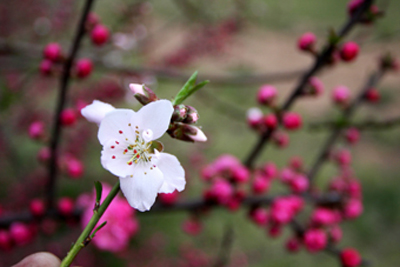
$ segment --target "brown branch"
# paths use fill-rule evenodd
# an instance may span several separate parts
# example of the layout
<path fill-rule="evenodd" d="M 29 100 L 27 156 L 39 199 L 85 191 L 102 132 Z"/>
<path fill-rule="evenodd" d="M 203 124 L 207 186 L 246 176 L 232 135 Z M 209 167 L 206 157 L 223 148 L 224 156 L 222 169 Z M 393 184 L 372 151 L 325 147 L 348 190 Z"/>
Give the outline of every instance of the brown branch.
<path fill-rule="evenodd" d="M 302 76 L 298 84 L 292 92 L 292 93 L 283 104 L 280 110 L 283 111 L 287 111 L 292 105 L 297 98 L 301 96 L 302 93 L 310 78 L 315 75 L 326 65 L 335 49 L 336 43 L 330 41 L 316 58 L 314 63 L 312 67 Z M 249 168 L 253 167 L 254 162 L 261 152 L 266 144 L 268 143 L 272 136 L 274 129 L 269 129 L 261 136 L 257 143 L 244 161 L 246 166 Z M 337 39 L 342 39 L 360 20 L 362 16 L 369 8 L 373 1 L 374 0 L 366 0 L 360 7 L 355 15 L 351 17 L 339 31 L 337 35 Z"/>
<path fill-rule="evenodd" d="M 86 0 L 79 23 L 77 28 L 72 46 L 68 57 L 63 66 L 63 72 L 60 81 L 60 89 L 54 117 L 53 129 L 50 142 L 50 147 L 51 157 L 49 163 L 49 176 L 46 190 L 47 196 L 47 208 L 50 209 L 54 207 L 54 202 L 56 186 L 56 182 L 58 171 L 57 165 L 58 153 L 58 149 L 61 132 L 61 126 L 60 115 L 66 104 L 67 96 L 67 91 L 69 86 L 71 75 L 71 70 L 83 37 L 85 33 L 85 22 L 94 1 L 95 0 Z"/>
<path fill-rule="evenodd" d="M 310 170 L 307 175 L 307 176 L 312 184 L 314 178 L 316 174 L 319 170 L 324 162 L 328 159 L 329 153 L 334 144 L 340 136 L 342 131 L 342 127 L 337 126 L 333 130 L 327 139 Z M 353 114 L 355 110 L 358 106 L 363 100 L 366 92 L 372 87 L 376 87 L 377 84 L 383 76 L 386 70 L 381 68 L 370 76 L 366 83 L 363 87 L 358 95 L 348 107 L 343 111 L 342 118 L 348 121 Z"/>

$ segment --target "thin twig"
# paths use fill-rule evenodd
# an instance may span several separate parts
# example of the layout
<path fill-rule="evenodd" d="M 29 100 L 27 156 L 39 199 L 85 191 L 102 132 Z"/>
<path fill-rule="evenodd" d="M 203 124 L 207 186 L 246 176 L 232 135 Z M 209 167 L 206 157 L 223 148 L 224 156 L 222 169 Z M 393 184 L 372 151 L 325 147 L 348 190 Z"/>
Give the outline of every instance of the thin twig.
<path fill-rule="evenodd" d="M 57 161 L 58 157 L 58 149 L 61 132 L 61 126 L 60 115 L 66 104 L 67 96 L 67 92 L 71 76 L 71 70 L 83 37 L 85 33 L 85 22 L 94 1 L 95 0 L 87 0 L 83 9 L 81 17 L 79 22 L 71 49 L 68 57 L 63 67 L 63 72 L 60 81 L 60 89 L 54 117 L 53 129 L 51 137 L 50 146 L 51 157 L 49 163 L 49 174 L 46 192 L 47 194 L 47 207 L 50 209 L 54 207 L 54 202 L 56 186 L 56 182 L 58 171 Z"/>
<path fill-rule="evenodd" d="M 316 59 L 312 67 L 303 75 L 298 84 L 292 92 L 292 93 L 288 98 L 283 104 L 280 111 L 287 111 L 292 105 L 297 98 L 301 96 L 302 93 L 310 78 L 315 75 L 326 65 L 335 49 L 336 44 L 333 42 L 329 42 L 325 47 Z M 246 166 L 249 168 L 253 167 L 254 162 L 261 152 L 272 136 L 274 129 L 268 129 L 260 138 L 257 143 L 244 161 Z M 366 0 L 360 7 L 355 15 L 349 18 L 347 22 L 339 31 L 337 35 L 339 39 L 343 38 L 357 23 L 365 12 L 367 10 L 368 10 L 373 1 L 374 0 Z"/>
<path fill-rule="evenodd" d="M 400 117 L 394 117 L 396 118 L 392 118 L 384 120 L 375 120 L 371 119 L 359 122 L 353 123 L 347 123 L 342 125 L 337 123 L 338 122 L 330 121 L 313 123 L 309 125 L 309 129 L 312 130 L 319 130 L 334 129 L 337 127 L 344 128 L 348 128 L 350 127 L 355 128 L 361 130 L 384 130 L 400 126 Z"/>
<path fill-rule="evenodd" d="M 234 232 L 231 224 L 225 226 L 225 229 L 220 248 L 215 264 L 212 266 L 217 267 L 223 267 L 228 265 L 229 263 L 229 258 L 232 250 L 234 238 Z"/>
<path fill-rule="evenodd" d="M 311 183 L 312 183 L 315 176 L 321 167 L 323 163 L 327 160 L 330 151 L 336 141 L 340 136 L 342 129 L 341 127 L 335 127 L 327 139 L 310 170 L 307 175 Z M 384 74 L 386 69 L 379 69 L 378 71 L 370 75 L 369 79 L 363 87 L 358 95 L 354 100 L 343 112 L 342 117 L 348 120 L 353 114 L 358 105 L 363 101 L 365 94 L 370 88 L 375 87 Z"/>

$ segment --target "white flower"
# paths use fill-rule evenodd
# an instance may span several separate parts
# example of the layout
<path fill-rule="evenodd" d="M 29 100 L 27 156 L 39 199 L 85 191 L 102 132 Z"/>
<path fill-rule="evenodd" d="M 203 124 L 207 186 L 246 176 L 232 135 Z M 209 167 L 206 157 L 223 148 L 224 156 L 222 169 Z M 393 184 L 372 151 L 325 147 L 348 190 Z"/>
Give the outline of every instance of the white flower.
<path fill-rule="evenodd" d="M 106 112 L 104 118 L 102 118 L 99 127 L 98 138 L 103 147 L 101 158 L 101 162 L 104 168 L 120 178 L 120 186 L 123 193 L 131 206 L 141 211 L 149 210 L 154 203 L 158 193 L 171 193 L 175 190 L 181 191 L 185 188 L 184 170 L 176 157 L 170 154 L 160 152 L 151 145 L 158 144 L 155 140 L 162 136 L 167 130 L 169 125 L 173 110 L 171 102 L 167 100 L 158 100 L 143 107 L 137 112 L 127 109 L 116 109 Z M 94 103 L 85 108 L 92 111 Z M 83 111 L 81 114 L 91 121 L 92 116 L 86 117 Z"/>

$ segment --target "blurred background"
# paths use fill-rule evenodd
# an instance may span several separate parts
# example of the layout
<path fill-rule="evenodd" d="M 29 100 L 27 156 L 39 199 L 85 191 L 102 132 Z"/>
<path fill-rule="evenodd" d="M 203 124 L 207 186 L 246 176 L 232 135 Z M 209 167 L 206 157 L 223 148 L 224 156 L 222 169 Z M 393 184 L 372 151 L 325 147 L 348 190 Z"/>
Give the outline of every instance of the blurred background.
<path fill-rule="evenodd" d="M 184 83 L 196 69 L 199 73 L 199 80 L 211 80 L 208 85 L 185 102 L 200 111 L 199 123 L 210 140 L 203 144 L 184 143 L 165 136 L 161 140 L 168 152 L 177 156 L 186 170 L 188 187 L 180 196 L 180 201 L 200 198 L 205 187 L 199 176 L 200 168 L 226 152 L 244 160 L 257 142 L 258 135 L 246 125 L 246 110 L 257 105 L 256 94 L 262 84 L 273 84 L 277 89 L 280 104 L 290 94 L 302 73 L 310 67 L 314 58 L 297 50 L 297 40 L 304 32 L 313 31 L 317 37 L 317 48 L 324 44 L 330 29 L 339 29 L 347 20 L 346 0 L 329 1 L 227 0 L 201 1 L 180 0 L 160 1 L 111 1 L 97 0 L 93 10 L 111 33 L 108 42 L 100 47 L 93 46 L 88 37 L 84 40 L 78 56 L 93 60 L 93 73 L 85 79 L 74 79 L 68 95 L 68 107 L 73 108 L 98 98 L 119 107 L 141 108 L 127 89 L 130 82 L 144 83 L 154 90 L 160 98 L 172 99 Z M 30 200 L 43 195 L 47 169 L 37 161 L 37 155 L 45 143 L 32 140 L 28 134 L 29 125 L 39 119 L 44 122 L 49 133 L 59 82 L 57 71 L 45 76 L 39 70 L 44 45 L 58 41 L 67 55 L 84 1 L 15 0 L 0 2 L 0 211 L 0 215 L 26 210 Z M 251 223 L 244 208 L 233 213 L 221 208 L 213 210 L 203 218 L 203 231 L 196 236 L 186 235 L 181 228 L 182 222 L 189 217 L 187 212 L 153 213 L 136 214 L 141 230 L 133 237 L 127 250 L 115 254 L 99 250 L 93 246 L 84 249 L 77 261 L 83 266 L 212 266 L 218 252 L 225 228 L 230 226 L 234 232 L 230 266 L 339 266 L 338 259 L 324 252 L 311 255 L 304 250 L 290 256 L 283 246 L 291 230 L 286 228 L 280 237 L 272 238 L 262 229 Z M 362 133 L 360 142 L 352 148 L 354 173 L 363 184 L 364 213 L 361 217 L 343 224 L 343 238 L 339 247 L 356 247 L 374 266 L 397 266 L 400 262 L 399 250 L 400 226 L 400 178 L 400 126 L 382 130 L 367 130 Z M 354 94 L 360 90 L 371 72 L 377 69 L 379 56 L 389 51 L 398 58 L 400 54 L 400 1 L 383 0 L 376 3 L 386 14 L 375 23 L 356 27 L 346 39 L 360 43 L 360 54 L 355 62 L 335 64 L 318 75 L 326 89 L 319 98 L 299 99 L 292 108 L 303 116 L 304 128 L 290 135 L 290 145 L 283 150 L 270 143 L 256 162 L 273 162 L 280 168 L 285 167 L 292 156 L 302 156 L 307 169 L 314 161 L 328 133 L 328 129 L 317 131 L 310 129 L 310 123 L 335 119 L 338 113 L 331 101 L 331 90 L 338 85 L 347 85 Z M 101 148 L 96 139 L 97 127 L 79 118 L 74 127 L 64 127 L 62 151 L 79 159 L 84 165 L 84 174 L 77 180 L 63 171 L 58 179 L 57 194 L 75 199 L 83 193 L 92 191 L 95 179 L 115 184 L 115 178 L 101 167 L 99 159 Z M 49 250 L 62 258 L 81 230 L 78 222 L 52 224 L 57 230 L 50 234 L 40 234 L 27 245 L 0 252 L 0 266 L 10 266 L 29 253 L 41 250 Z M 387 74 L 379 85 L 381 96 L 379 103 L 361 106 L 356 112 L 355 121 L 392 119 L 400 117 L 400 78 L 398 72 Z M 337 171 L 333 164 L 327 163 L 317 177 L 322 189 Z M 270 191 L 281 192 L 282 187 L 277 186 Z"/>

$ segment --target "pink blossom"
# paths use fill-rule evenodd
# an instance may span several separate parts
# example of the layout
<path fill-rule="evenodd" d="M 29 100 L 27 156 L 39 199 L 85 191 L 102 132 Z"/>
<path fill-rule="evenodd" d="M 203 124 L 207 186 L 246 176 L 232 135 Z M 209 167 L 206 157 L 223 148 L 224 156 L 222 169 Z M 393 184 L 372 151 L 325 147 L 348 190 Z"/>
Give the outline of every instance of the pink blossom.
<path fill-rule="evenodd" d="M 349 144 L 355 144 L 359 141 L 360 135 L 360 133 L 358 129 L 356 128 L 350 128 L 346 130 L 345 135 L 346 139 Z"/>
<path fill-rule="evenodd" d="M 359 253 L 356 249 L 352 248 L 347 248 L 343 249 L 340 255 L 341 260 L 343 265 L 343 267 L 355 267 L 360 266 L 360 265 L 362 261 L 361 257 Z"/>
<path fill-rule="evenodd" d="M 107 221 L 106 225 L 98 231 L 92 241 L 99 249 L 114 252 L 123 251 L 129 244 L 130 239 L 139 231 L 139 224 L 134 216 L 135 210 L 131 208 L 127 201 L 120 196 L 116 196 L 103 215 L 96 227 L 100 225 L 103 221 Z M 84 228 L 90 220 L 93 214 L 93 210 L 95 199 L 94 195 L 87 197 L 88 196 L 81 197 L 80 202 L 85 209 L 82 217 L 81 224 L 82 228 Z M 111 190 L 110 186 L 104 183 L 103 184 L 102 202 L 104 200 Z"/>
<path fill-rule="evenodd" d="M 312 216 L 311 217 L 311 223 L 312 221 L 313 225 L 318 226 L 331 225 L 338 222 L 340 220 L 340 216 L 334 211 L 330 209 L 324 208 L 316 208 L 313 212 Z"/>
<path fill-rule="evenodd" d="M 258 175 L 260 174 L 256 175 L 254 180 L 252 184 L 252 189 L 253 193 L 258 194 L 262 194 L 266 192 L 270 187 L 270 183 L 271 185 L 270 179 L 262 175 Z"/>
<path fill-rule="evenodd" d="M 327 244 L 327 237 L 326 233 L 322 230 L 318 229 L 310 229 L 305 232 L 304 237 L 304 243 L 308 251 L 312 253 L 319 251 L 325 248 Z"/>
<path fill-rule="evenodd" d="M 277 115 L 270 113 L 272 114 L 268 114 L 264 117 L 263 122 L 264 120 L 264 124 L 267 128 L 268 129 L 275 129 L 278 125 L 278 120 L 276 116 Z"/>
<path fill-rule="evenodd" d="M 313 95 L 318 96 L 322 94 L 324 90 L 324 85 L 319 78 L 315 77 L 311 77 L 309 80 L 309 84 L 311 88 L 311 90 L 310 94 Z"/>
<path fill-rule="evenodd" d="M 345 104 L 349 101 L 350 97 L 350 93 L 349 89 L 345 86 L 337 86 L 333 91 L 332 97 L 335 103 L 340 104 Z"/>
<path fill-rule="evenodd" d="M 33 234 L 32 232 L 26 224 L 19 222 L 15 222 L 11 224 L 9 231 L 10 231 L 10 235 L 15 244 L 22 246 L 27 244 L 30 243 L 33 238 Z"/>
<path fill-rule="evenodd" d="M 184 232 L 190 235 L 195 235 L 199 234 L 202 230 L 203 227 L 200 221 L 196 219 L 192 218 L 191 218 L 187 220 L 182 224 L 182 228 Z"/>
<path fill-rule="evenodd" d="M 247 112 L 247 121 L 248 125 L 252 128 L 256 128 L 261 122 L 263 118 L 263 114 L 261 110 L 258 108 L 253 107 L 255 108 L 250 108 Z"/>
<path fill-rule="evenodd" d="M 283 125 L 286 129 L 291 130 L 295 130 L 299 129 L 302 125 L 302 120 L 301 116 L 297 113 L 293 112 L 288 112 L 283 115 Z"/>
<path fill-rule="evenodd" d="M 28 130 L 30 138 L 35 139 L 40 139 L 44 134 L 45 126 L 43 122 L 41 121 L 35 121 L 29 126 L 29 130 Z"/>
<path fill-rule="evenodd" d="M 101 24 L 97 24 L 93 29 L 91 32 L 90 36 L 93 44 L 100 46 L 107 42 L 107 41 L 109 38 L 109 31 L 107 27 Z"/>
<path fill-rule="evenodd" d="M 306 176 L 301 174 L 296 174 L 290 182 L 290 186 L 293 192 L 296 193 L 300 193 L 304 192 L 308 189 L 309 185 L 309 181 L 307 177 Z"/>
<path fill-rule="evenodd" d="M 340 56 L 343 61 L 349 62 L 354 60 L 357 56 L 359 51 L 359 47 L 357 43 L 353 42 L 346 42 L 341 48 L 340 52 Z"/>
<path fill-rule="evenodd" d="M 344 217 L 348 219 L 354 219 L 358 217 L 362 214 L 363 210 L 363 205 L 360 199 L 350 199 L 345 205 L 343 213 L 344 213 Z"/>
<path fill-rule="evenodd" d="M 256 208 L 250 212 L 250 217 L 253 222 L 260 226 L 265 226 L 268 221 L 269 217 L 268 212 L 266 209 L 262 208 Z"/>
<path fill-rule="evenodd" d="M 47 44 L 43 51 L 43 57 L 47 59 L 54 62 L 54 61 L 58 61 L 62 55 L 62 50 L 61 46 L 57 43 L 51 43 Z"/>
<path fill-rule="evenodd" d="M 305 32 L 298 40 L 298 41 L 297 45 L 300 50 L 305 51 L 312 51 L 316 42 L 316 37 L 314 33 L 310 32 Z"/>
<path fill-rule="evenodd" d="M 257 99 L 260 104 L 267 105 L 271 105 L 274 101 L 277 95 L 277 91 L 275 87 L 271 85 L 264 85 L 260 87 L 260 88 L 257 95 Z"/>

